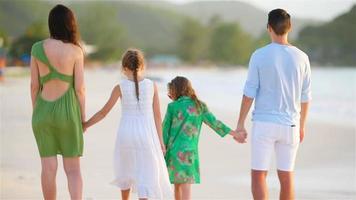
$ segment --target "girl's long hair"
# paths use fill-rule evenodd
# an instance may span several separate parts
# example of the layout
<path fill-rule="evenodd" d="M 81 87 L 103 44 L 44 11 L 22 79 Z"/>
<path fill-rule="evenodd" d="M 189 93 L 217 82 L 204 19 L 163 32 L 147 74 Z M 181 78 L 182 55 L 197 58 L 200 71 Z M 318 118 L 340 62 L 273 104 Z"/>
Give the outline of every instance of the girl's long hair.
<path fill-rule="evenodd" d="M 168 83 L 168 88 L 170 92 L 174 95 L 175 99 L 177 99 L 182 96 L 187 96 L 191 98 L 193 100 L 198 111 L 198 112 L 202 111 L 203 107 L 203 103 L 199 100 L 194 90 L 190 81 L 186 78 L 181 76 L 176 76 L 172 81 Z"/>
<path fill-rule="evenodd" d="M 142 52 L 140 50 L 136 49 L 128 49 L 125 53 L 122 58 L 122 65 L 123 69 L 127 69 L 133 72 L 133 76 L 135 84 L 135 91 L 137 100 L 139 101 L 139 91 L 138 76 L 138 72 L 141 67 L 143 67 L 144 63 L 144 56 Z"/>

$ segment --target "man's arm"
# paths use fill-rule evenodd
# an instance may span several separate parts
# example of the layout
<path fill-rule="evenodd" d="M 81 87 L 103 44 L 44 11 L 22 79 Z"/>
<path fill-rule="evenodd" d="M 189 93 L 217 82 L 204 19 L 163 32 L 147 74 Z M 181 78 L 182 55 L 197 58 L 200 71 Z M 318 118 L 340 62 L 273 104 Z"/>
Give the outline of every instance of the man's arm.
<path fill-rule="evenodd" d="M 242 101 L 241 103 L 240 112 L 237 124 L 236 131 L 239 132 L 244 132 L 246 133 L 245 125 L 245 121 L 250 109 L 254 99 L 243 95 Z"/>
<path fill-rule="evenodd" d="M 302 142 L 304 138 L 305 132 L 305 127 L 307 115 L 308 114 L 309 102 L 304 102 L 306 103 L 301 103 L 301 107 L 300 120 L 300 142 Z"/>
<path fill-rule="evenodd" d="M 239 117 L 237 125 L 236 132 L 240 132 L 247 136 L 247 133 L 245 127 L 245 121 L 252 104 L 257 94 L 259 89 L 260 81 L 257 58 L 255 58 L 255 52 L 251 57 L 250 59 L 248 73 L 247 79 L 244 87 L 243 96 L 241 104 Z"/>
<path fill-rule="evenodd" d="M 300 142 L 302 142 L 304 138 L 305 134 L 305 127 L 307 115 L 308 113 L 309 103 L 311 100 L 312 99 L 311 94 L 311 72 L 309 59 L 307 58 L 306 66 L 304 76 L 302 85 L 301 102 L 300 122 Z"/>

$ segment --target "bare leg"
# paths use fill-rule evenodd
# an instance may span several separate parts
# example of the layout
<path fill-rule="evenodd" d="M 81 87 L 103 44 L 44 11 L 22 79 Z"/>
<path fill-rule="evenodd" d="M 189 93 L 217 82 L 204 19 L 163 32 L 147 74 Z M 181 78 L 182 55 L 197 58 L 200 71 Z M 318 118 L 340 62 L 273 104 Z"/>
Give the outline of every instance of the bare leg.
<path fill-rule="evenodd" d="M 80 157 L 72 157 L 68 158 L 63 158 L 63 163 L 65 172 L 67 177 L 68 183 L 68 187 L 70 195 L 72 200 L 81 200 L 82 198 L 82 189 L 83 185 L 82 180 L 80 168 Z"/>
<path fill-rule="evenodd" d="M 295 198 L 294 191 L 294 179 L 293 172 L 285 171 L 283 171 L 277 170 L 281 188 L 280 195 L 280 200 L 292 200 Z"/>
<path fill-rule="evenodd" d="M 191 200 L 191 184 L 187 183 L 186 184 L 182 184 L 182 200 Z"/>
<path fill-rule="evenodd" d="M 130 189 L 126 189 L 128 190 L 121 190 L 121 192 L 122 200 L 129 200 L 130 194 Z"/>
<path fill-rule="evenodd" d="M 251 174 L 252 188 L 252 192 L 254 200 L 267 200 L 268 198 L 268 191 L 266 181 L 267 171 L 253 170 L 252 169 Z"/>
<path fill-rule="evenodd" d="M 42 168 L 41 175 L 41 181 L 43 196 L 45 200 L 55 200 L 56 198 L 56 176 L 57 168 L 58 164 L 56 155 L 52 157 L 45 157 L 41 158 L 41 164 Z"/>
<path fill-rule="evenodd" d="M 182 200 L 182 184 L 174 184 L 174 192 L 175 200 Z"/>

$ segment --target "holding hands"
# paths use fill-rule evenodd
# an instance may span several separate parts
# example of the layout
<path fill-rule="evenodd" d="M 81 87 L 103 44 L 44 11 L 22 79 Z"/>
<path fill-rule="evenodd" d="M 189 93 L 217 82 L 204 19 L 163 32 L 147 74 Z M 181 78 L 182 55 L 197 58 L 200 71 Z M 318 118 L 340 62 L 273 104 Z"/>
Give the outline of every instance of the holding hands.
<path fill-rule="evenodd" d="M 239 143 L 246 143 L 247 136 L 247 132 L 246 131 L 244 128 L 242 129 L 237 128 L 235 131 L 231 131 L 230 133 L 231 137 L 232 135 L 234 140 L 235 140 Z"/>

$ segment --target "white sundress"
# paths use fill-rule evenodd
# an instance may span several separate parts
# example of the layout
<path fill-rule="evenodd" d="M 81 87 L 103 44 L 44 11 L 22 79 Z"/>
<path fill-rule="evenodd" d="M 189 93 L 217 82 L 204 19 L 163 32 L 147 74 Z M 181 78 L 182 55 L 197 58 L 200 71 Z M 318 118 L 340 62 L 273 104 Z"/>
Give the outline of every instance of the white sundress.
<path fill-rule="evenodd" d="M 120 82 L 120 88 L 122 96 L 122 114 L 120 124 L 117 133 L 114 156 L 114 171 L 115 177 L 113 184 L 117 186 L 122 190 L 131 189 L 138 194 L 138 198 L 163 199 L 172 199 L 172 190 L 165 162 L 157 133 L 154 119 L 153 108 L 154 85 L 151 80 L 145 79 L 139 82 L 139 102 L 136 98 L 135 87 L 135 82 L 126 79 Z"/>

